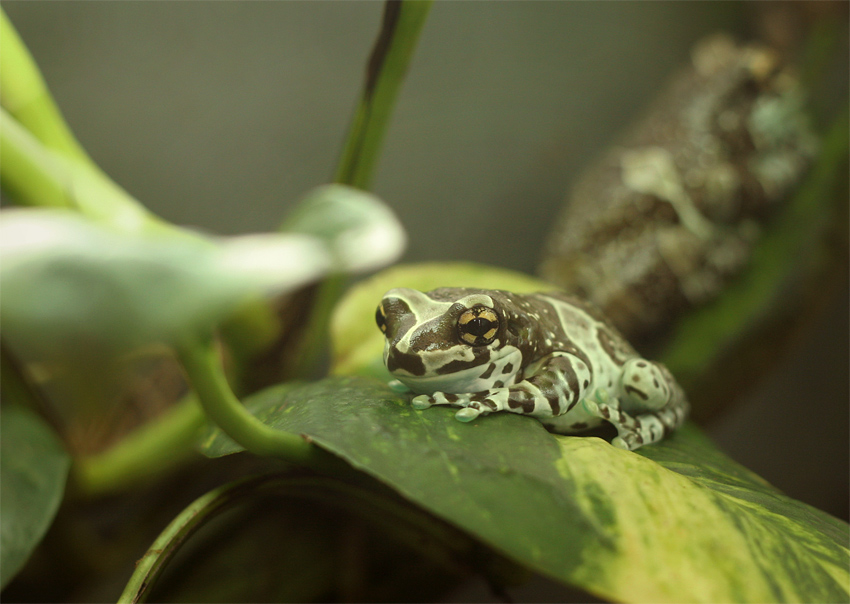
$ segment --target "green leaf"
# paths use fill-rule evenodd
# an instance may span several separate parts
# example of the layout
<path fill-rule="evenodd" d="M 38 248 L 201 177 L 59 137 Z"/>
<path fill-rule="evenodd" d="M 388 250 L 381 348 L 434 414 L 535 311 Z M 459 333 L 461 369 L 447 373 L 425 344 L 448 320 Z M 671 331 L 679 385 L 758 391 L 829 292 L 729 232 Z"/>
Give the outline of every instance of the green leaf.
<path fill-rule="evenodd" d="M 408 287 L 426 291 L 440 287 L 465 287 L 495 289 L 503 289 L 517 293 L 554 290 L 555 286 L 536 278 L 514 271 L 472 263 L 458 262 L 442 262 L 394 266 L 352 287 L 334 311 L 331 320 L 331 333 L 333 349 L 332 372 L 336 374 L 347 374 L 356 373 L 387 377 L 381 358 L 384 345 L 384 337 L 372 319 L 383 294 L 390 289 L 397 287 Z"/>
<path fill-rule="evenodd" d="M 0 589 L 6 586 L 24 564 L 51 524 L 61 501 L 70 464 L 70 458 L 52 432 L 39 417 L 22 406 L 9 404 L 3 407 L 0 427 L 0 510 Z"/>
<path fill-rule="evenodd" d="M 450 408 L 412 409 L 404 398 L 370 377 L 343 377 L 289 389 L 273 388 L 247 399 L 248 408 L 272 427 L 302 435 L 387 484 L 418 505 L 460 527 L 497 550 L 532 569 L 614 601 L 690 601 L 701 602 L 846 601 L 850 594 L 848 525 L 802 503 L 790 499 L 719 452 L 690 425 L 661 444 L 643 448 L 639 454 L 618 449 L 598 438 L 550 435 L 535 419 L 508 414 L 494 414 L 466 424 L 456 421 Z M 204 445 L 206 455 L 219 456 L 241 450 L 224 435 L 214 431 Z"/>

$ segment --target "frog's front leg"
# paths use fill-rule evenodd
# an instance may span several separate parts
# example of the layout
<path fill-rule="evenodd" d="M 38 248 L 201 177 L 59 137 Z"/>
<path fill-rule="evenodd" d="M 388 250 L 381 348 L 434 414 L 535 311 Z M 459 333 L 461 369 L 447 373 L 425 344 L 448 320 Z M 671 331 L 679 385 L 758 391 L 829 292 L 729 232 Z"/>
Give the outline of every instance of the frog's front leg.
<path fill-rule="evenodd" d="M 434 405 L 448 405 L 462 408 L 456 414 L 456 418 L 461 421 L 471 421 L 480 415 L 503 409 L 503 401 L 508 390 L 507 388 L 496 388 L 475 393 L 452 393 L 436 392 L 431 395 L 420 395 L 413 398 L 412 406 L 417 409 L 426 409 Z"/>
<path fill-rule="evenodd" d="M 563 352 L 555 352 L 536 362 L 526 370 L 527 378 L 511 386 L 495 388 L 483 392 L 452 394 L 438 392 L 431 395 L 421 395 L 413 399 L 413 406 L 421 409 L 436 404 L 444 404 L 463 407 L 455 416 L 462 421 L 469 421 L 481 415 L 497 411 L 505 411 L 545 418 L 561 415 L 571 410 L 585 395 L 592 380 L 590 369 L 587 364 L 576 356 Z"/>

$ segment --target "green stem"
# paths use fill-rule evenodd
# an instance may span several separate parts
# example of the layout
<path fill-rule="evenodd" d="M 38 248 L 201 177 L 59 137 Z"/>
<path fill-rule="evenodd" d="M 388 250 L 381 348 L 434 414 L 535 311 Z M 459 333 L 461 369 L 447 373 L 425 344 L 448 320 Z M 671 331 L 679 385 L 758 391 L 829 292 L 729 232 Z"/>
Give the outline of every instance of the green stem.
<path fill-rule="evenodd" d="M 93 164 L 87 154 L 72 134 L 50 94 L 37 65 L 4 11 L 0 10 L 0 101 L 3 107 L 40 141 L 46 146 L 74 159 Z"/>
<path fill-rule="evenodd" d="M 178 356 L 207 416 L 229 436 L 247 450 L 258 455 L 278 457 L 300 464 L 316 465 L 321 463 L 323 452 L 298 435 L 278 430 L 265 424 L 246 410 L 231 389 L 221 368 L 219 360 L 211 338 L 203 342 L 186 343 L 178 349 Z"/>
<path fill-rule="evenodd" d="M 331 274 L 319 286 L 303 337 L 294 375 L 309 377 L 315 373 L 320 364 L 328 340 L 330 325 L 330 317 L 339 299 L 350 281 L 344 274 Z"/>
<path fill-rule="evenodd" d="M 48 148 L 12 116 L 4 110 L 0 110 L 0 178 L 4 187 L 11 193 L 19 203 L 36 206 L 63 207 L 76 210 L 90 218 L 103 221 L 129 232 L 153 228 L 184 236 L 188 232 L 162 221 L 151 213 L 98 169 L 87 162 L 76 161 Z"/>
<path fill-rule="evenodd" d="M 110 449 L 100 454 L 76 459 L 73 470 L 76 486 L 83 495 L 92 497 L 137 485 L 140 480 L 159 474 L 179 463 L 192 454 L 200 431 L 205 422 L 205 417 L 194 394 L 190 394 L 172 407 L 162 415 L 142 426 Z"/>
<path fill-rule="evenodd" d="M 258 483 L 257 478 L 248 478 L 219 487 L 198 498 L 180 513 L 160 534 L 142 558 L 137 563 L 134 572 L 118 600 L 119 603 L 144 602 L 154 582 L 159 576 L 167 563 L 185 541 L 205 522 L 239 499 L 247 492 L 253 492 Z"/>
<path fill-rule="evenodd" d="M 369 59 L 364 86 L 334 179 L 338 183 L 368 189 L 374 173 L 375 166 L 394 104 L 406 74 L 421 31 L 431 6 L 431 0 L 388 0 L 385 5 L 381 29 Z M 321 286 L 317 296 L 317 302 L 312 311 L 296 370 L 298 375 L 307 375 L 317 367 L 327 338 L 330 316 L 348 281 L 343 275 L 331 275 Z"/>
<path fill-rule="evenodd" d="M 4 186 L 19 204 L 73 208 L 91 218 L 104 220 L 129 231 L 152 227 L 178 231 L 155 216 L 107 176 L 92 160 L 75 138 L 56 105 L 35 62 L 5 13 L 0 8 L 0 98 L 3 108 L 0 118 L 0 150 L 3 160 L 0 164 L 0 177 Z"/>
<path fill-rule="evenodd" d="M 431 6 L 431 0 L 389 0 L 385 6 L 382 28 L 369 60 L 364 88 L 346 142 L 335 177 L 335 182 L 368 189 L 373 176 L 374 168 L 391 114 L 392 108 L 409 66 L 418 38 Z"/>

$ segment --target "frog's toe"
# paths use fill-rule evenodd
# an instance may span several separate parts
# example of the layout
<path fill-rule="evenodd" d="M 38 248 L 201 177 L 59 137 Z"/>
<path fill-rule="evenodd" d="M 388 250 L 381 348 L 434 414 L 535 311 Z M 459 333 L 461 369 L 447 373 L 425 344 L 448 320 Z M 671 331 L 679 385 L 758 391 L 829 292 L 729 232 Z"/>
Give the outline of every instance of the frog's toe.
<path fill-rule="evenodd" d="M 426 395 L 420 395 L 412 398 L 411 404 L 415 409 L 422 410 L 427 409 L 432 406 L 433 402 L 430 396 Z"/>
<path fill-rule="evenodd" d="M 601 404 L 606 405 L 609 403 L 609 393 L 607 389 L 601 388 L 597 388 L 594 392 L 593 396 L 593 400 Z"/>
<path fill-rule="evenodd" d="M 481 410 L 473 407 L 466 407 L 456 412 L 455 417 L 458 421 L 467 422 L 471 421 L 475 419 L 481 414 Z"/>
<path fill-rule="evenodd" d="M 591 415 L 595 417 L 603 417 L 599 409 L 599 406 L 597 402 L 591 399 L 586 398 L 582 400 L 582 404 L 586 412 Z"/>
<path fill-rule="evenodd" d="M 399 380 L 393 379 L 388 382 L 389 388 L 395 392 L 402 393 L 410 392 L 410 388 L 403 383 Z"/>
<path fill-rule="evenodd" d="M 618 436 L 612 440 L 611 444 L 615 447 L 626 450 L 633 450 L 629 445 L 626 440 Z"/>

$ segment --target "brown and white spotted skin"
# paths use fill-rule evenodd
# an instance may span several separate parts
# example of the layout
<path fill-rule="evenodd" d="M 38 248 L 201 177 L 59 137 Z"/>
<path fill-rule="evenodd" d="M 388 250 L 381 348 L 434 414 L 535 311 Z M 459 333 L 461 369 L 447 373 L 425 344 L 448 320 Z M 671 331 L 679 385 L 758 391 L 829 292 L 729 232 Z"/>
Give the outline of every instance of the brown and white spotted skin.
<path fill-rule="evenodd" d="M 442 288 L 425 293 L 400 287 L 386 293 L 376 311 L 376 322 L 386 337 L 384 362 L 400 386 L 417 394 L 412 405 L 421 410 L 437 404 L 461 407 L 455 416 L 463 422 L 497 411 L 531 415 L 560 433 L 578 433 L 608 420 L 619 432 L 612 444 L 630 450 L 658 441 L 683 423 L 689 407 L 683 392 L 664 365 L 643 359 L 592 305 L 561 293 L 514 294 L 506 291 L 459 288 Z"/>

